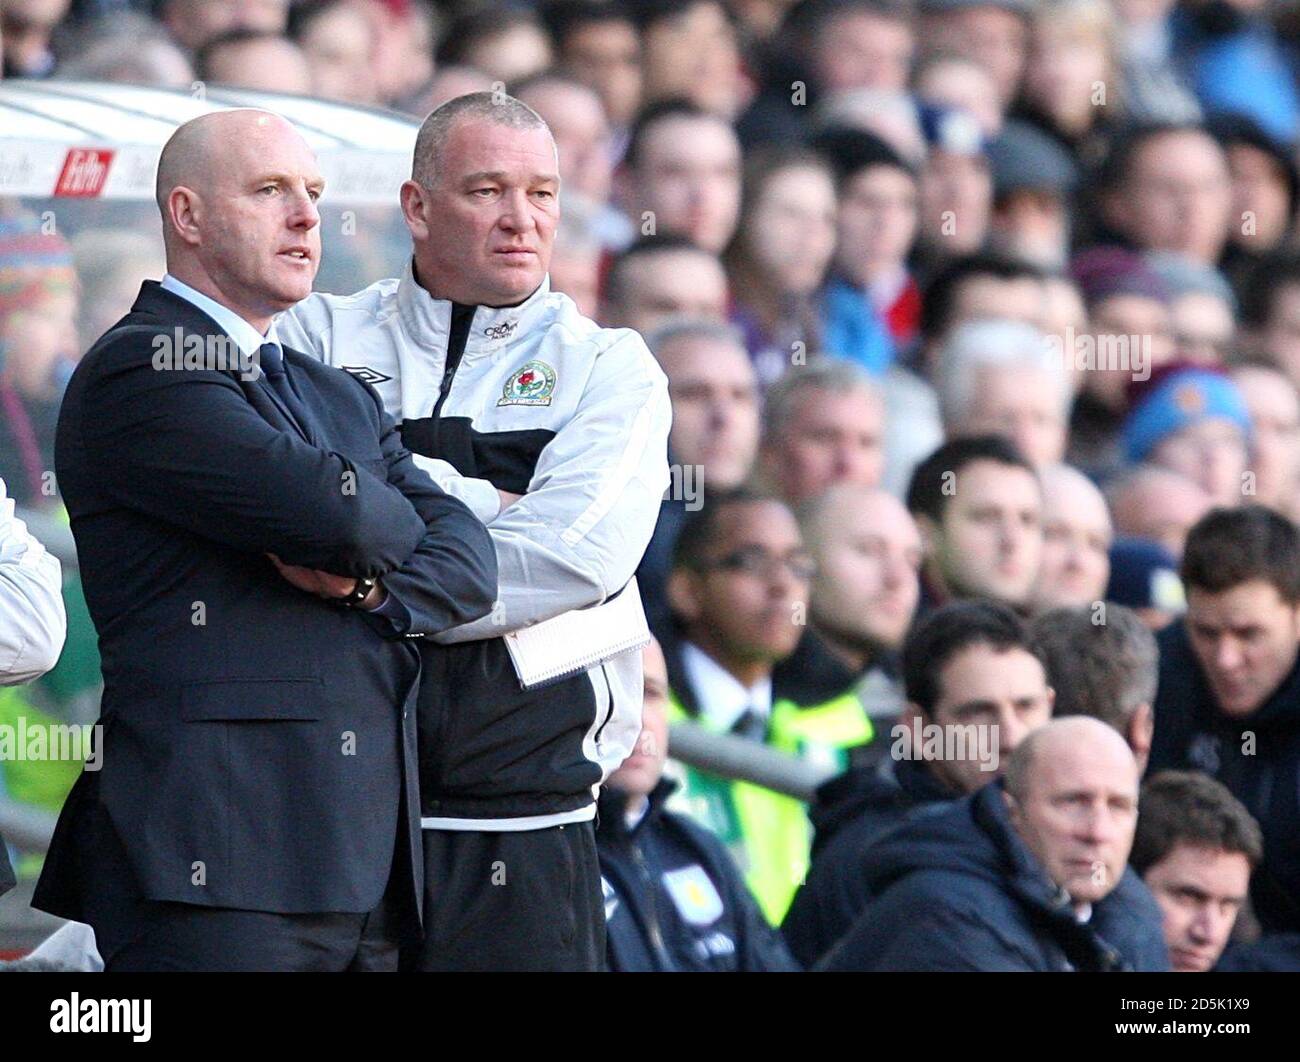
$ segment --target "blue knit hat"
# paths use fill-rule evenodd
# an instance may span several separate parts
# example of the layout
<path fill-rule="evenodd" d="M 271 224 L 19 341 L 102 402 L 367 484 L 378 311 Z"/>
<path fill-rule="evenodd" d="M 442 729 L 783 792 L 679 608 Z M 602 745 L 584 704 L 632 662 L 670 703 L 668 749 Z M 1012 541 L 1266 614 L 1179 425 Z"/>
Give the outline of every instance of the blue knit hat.
<path fill-rule="evenodd" d="M 1127 459 L 1134 464 L 1145 460 L 1154 448 L 1167 437 L 1202 420 L 1215 417 L 1227 419 L 1237 425 L 1248 440 L 1252 432 L 1251 422 L 1243 396 L 1235 383 L 1220 372 L 1204 367 L 1181 367 L 1153 377 L 1143 395 L 1132 406 L 1123 428 L 1123 437 Z"/>

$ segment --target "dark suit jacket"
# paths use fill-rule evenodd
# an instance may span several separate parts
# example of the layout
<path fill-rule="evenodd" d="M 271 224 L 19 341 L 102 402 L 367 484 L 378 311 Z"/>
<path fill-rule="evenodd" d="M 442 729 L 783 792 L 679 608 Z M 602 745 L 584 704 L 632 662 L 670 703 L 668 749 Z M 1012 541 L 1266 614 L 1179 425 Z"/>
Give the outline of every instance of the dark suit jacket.
<path fill-rule="evenodd" d="M 495 556 L 486 529 L 414 465 L 373 389 L 345 373 L 288 349 L 284 360 L 318 432 L 319 448 L 308 443 L 263 377 L 245 381 L 237 369 L 156 369 L 153 352 L 177 334 L 222 335 L 216 323 L 191 304 L 147 281 L 132 311 L 93 346 L 72 377 L 63 402 L 56 444 L 56 472 L 77 544 L 86 599 L 99 636 L 104 678 L 102 770 L 82 775 L 65 805 L 36 894 L 35 906 L 65 917 L 82 918 L 83 903 L 105 873 L 121 891 L 122 868 L 110 869 L 110 851 L 120 852 L 129 869 L 132 892 L 147 899 L 286 913 L 370 911 L 383 895 L 400 833 L 414 868 L 421 867 L 413 707 L 421 667 L 413 638 L 471 621 L 489 612 L 496 590 Z M 379 576 L 409 614 L 409 628 L 298 591 L 277 573 L 266 553 L 293 564 L 351 576 Z"/>
<path fill-rule="evenodd" d="M 0 896 L 2 896 L 13 888 L 16 883 L 14 872 L 8 858 L 8 855 L 3 836 L 0 836 Z"/>

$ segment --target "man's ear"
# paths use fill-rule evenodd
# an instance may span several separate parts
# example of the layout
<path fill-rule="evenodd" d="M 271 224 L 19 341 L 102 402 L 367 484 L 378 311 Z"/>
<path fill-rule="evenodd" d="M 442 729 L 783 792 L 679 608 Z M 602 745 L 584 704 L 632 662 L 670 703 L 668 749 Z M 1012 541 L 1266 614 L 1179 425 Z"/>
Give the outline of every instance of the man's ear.
<path fill-rule="evenodd" d="M 1152 746 L 1154 730 L 1154 715 L 1152 706 L 1148 703 L 1143 703 L 1133 712 L 1128 725 L 1127 741 L 1140 767 L 1144 768 Z"/>
<path fill-rule="evenodd" d="M 938 547 L 939 531 L 938 524 L 927 514 L 913 514 L 915 523 L 919 532 L 923 550 L 923 554 L 926 559 L 933 559 Z"/>
<path fill-rule="evenodd" d="M 429 228 L 425 215 L 427 195 L 423 187 L 413 180 L 406 180 L 401 187 L 399 195 L 400 206 L 409 231 L 414 241 L 423 241 L 429 239 Z"/>
<path fill-rule="evenodd" d="M 668 600 L 671 612 L 680 619 L 689 623 L 698 619 L 701 613 L 701 597 L 698 586 L 696 574 L 683 567 L 675 567 L 670 573 L 666 587 Z"/>

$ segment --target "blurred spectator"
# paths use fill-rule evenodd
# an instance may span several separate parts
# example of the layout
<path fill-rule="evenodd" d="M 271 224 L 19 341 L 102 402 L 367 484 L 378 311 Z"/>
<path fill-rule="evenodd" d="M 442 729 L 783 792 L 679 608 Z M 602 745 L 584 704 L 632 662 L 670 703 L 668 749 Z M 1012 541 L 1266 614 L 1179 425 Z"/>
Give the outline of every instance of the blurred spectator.
<path fill-rule="evenodd" d="M 1236 299 L 1228 282 L 1216 269 L 1167 252 L 1152 252 L 1145 257 L 1163 283 L 1170 296 L 1170 313 L 1176 356 L 1181 359 L 1203 365 L 1223 365 L 1234 350 Z"/>
<path fill-rule="evenodd" d="M 814 567 L 793 516 L 783 503 L 750 493 L 710 494 L 703 508 L 689 517 L 677 541 L 668 593 L 678 628 L 664 646 L 672 692 L 670 721 L 689 719 L 714 733 L 731 733 L 825 765 L 841 761 L 847 750 L 871 740 L 872 729 L 855 698 L 842 698 L 806 708 L 773 695 L 772 667 L 793 652 L 803 628 Z M 811 831 L 802 802 L 744 782 L 730 782 L 689 768 L 679 806 L 729 844 L 768 920 L 778 923 L 807 867 Z"/>
<path fill-rule="evenodd" d="M 636 574 L 652 631 L 663 632 L 669 628 L 669 610 L 665 590 L 677 535 L 689 512 L 697 510 L 708 492 L 728 492 L 744 486 L 752 469 L 759 441 L 759 391 L 753 369 L 739 334 L 720 320 L 677 318 L 646 334 L 647 343 L 667 376 L 673 414 L 668 450 L 673 483 L 662 503 L 656 529 Z"/>
<path fill-rule="evenodd" d="M 1043 315 L 1043 271 L 1036 266 L 1000 255 L 980 254 L 953 259 L 923 287 L 919 325 L 923 346 L 920 364 L 927 375 L 934 379 L 938 371 L 939 352 L 953 330 L 966 322 L 992 318 L 1020 321 L 1037 326 Z"/>
<path fill-rule="evenodd" d="M 401 102 L 401 109 L 422 119 L 442 104 L 455 97 L 481 91 L 491 91 L 493 87 L 492 79 L 486 74 L 472 67 L 453 64 L 439 64 L 428 84 Z"/>
<path fill-rule="evenodd" d="M 1070 247 L 1072 194 L 1077 178 L 1077 166 L 1068 152 L 1044 133 L 1023 121 L 1009 121 L 988 148 L 993 178 L 993 204 L 990 220 L 989 243 L 998 252 L 1054 270 L 1065 267 Z"/>
<path fill-rule="evenodd" d="M 312 94 L 320 98 L 360 105 L 375 105 L 381 102 L 373 74 L 372 59 L 375 46 L 375 31 L 364 10 L 350 0 L 308 0 L 291 8 L 287 33 L 301 49 L 310 71 Z"/>
<path fill-rule="evenodd" d="M 1171 969 L 1176 972 L 1207 972 L 1215 966 L 1228 943 L 1238 916 L 1247 899 L 1251 873 L 1263 858 L 1261 831 L 1245 807 L 1221 784 L 1196 772 L 1165 771 L 1148 780 L 1142 787 L 1131 864 L 1151 890 L 1162 910 L 1165 941 L 1169 950 Z"/>
<path fill-rule="evenodd" d="M 439 35 L 434 12 L 428 0 L 365 0 L 364 9 L 371 23 L 373 32 L 372 67 L 380 100 L 389 105 L 405 100 L 428 83 L 434 71 L 434 40 Z"/>
<path fill-rule="evenodd" d="M 0 74 L 4 77 L 46 77 L 52 73 L 57 63 L 51 45 L 51 36 L 67 12 L 71 0 L 5 0 L 0 38 Z"/>
<path fill-rule="evenodd" d="M 1200 485 L 1215 505 L 1230 506 L 1240 504 L 1248 482 L 1245 477 L 1252 430 L 1248 410 L 1240 390 L 1225 374 L 1202 367 L 1175 364 L 1164 367 L 1139 385 L 1124 426 L 1124 443 L 1128 460 L 1133 464 L 1148 461 L 1182 474 Z"/>
<path fill-rule="evenodd" d="M 1127 865 L 1137 815 L 1138 781 L 1133 755 L 1113 729 L 1093 719 L 1076 718 L 1052 721 L 1028 736 L 1010 757 L 1003 785 L 990 785 L 938 813 L 916 817 L 874 847 L 865 885 L 874 895 L 849 933 L 824 961 L 823 969 L 889 971 L 1151 971 L 1168 969 L 1159 909 L 1150 893 Z"/>
<path fill-rule="evenodd" d="M 552 290 L 562 292 L 574 300 L 583 316 L 594 318 L 598 309 L 600 268 L 604 250 L 600 237 L 598 207 L 579 196 L 566 196 L 563 211 L 558 225 L 549 271 Z"/>
<path fill-rule="evenodd" d="M 78 317 L 79 335 L 78 353 L 84 353 L 107 330 L 130 311 L 144 281 L 161 277 L 166 269 L 161 238 L 134 230 L 101 228 L 81 230 L 72 238 L 72 247 L 81 293 L 81 309 Z"/>
<path fill-rule="evenodd" d="M 812 868 L 781 929 L 796 958 L 811 967 L 849 931 L 871 897 L 867 879 L 873 865 L 873 846 L 919 806 L 951 802 L 986 785 L 996 777 L 1005 759 L 1029 733 L 1050 721 L 1053 694 L 1046 681 L 1044 665 L 1019 618 L 1003 606 L 968 601 L 939 608 L 920 621 L 906 639 L 901 660 L 908 705 L 901 723 L 893 728 L 891 755 L 874 766 L 856 768 L 820 786 L 811 816 L 817 829 Z M 981 761 L 975 740 L 931 756 L 913 743 L 930 728 L 968 727 L 987 727 L 988 743 Z"/>
<path fill-rule="evenodd" d="M 1282 45 L 1272 25 L 1266 5 L 1259 0 L 1185 0 L 1172 10 L 1170 20 L 1174 52 L 1188 82 L 1207 113 L 1236 112 L 1249 115 L 1280 142 L 1294 141 L 1300 124 L 1300 94 L 1295 83 L 1294 59 Z"/>
<path fill-rule="evenodd" d="M 1212 507 L 1213 501 L 1195 480 L 1172 470 L 1144 462 L 1107 484 L 1107 497 L 1116 531 L 1120 534 L 1148 540 L 1161 545 L 1176 559 L 1181 558 L 1186 537 L 1191 528 Z"/>
<path fill-rule="evenodd" d="M 281 35 L 246 29 L 237 29 L 212 38 L 197 53 L 195 59 L 195 73 L 199 80 L 215 85 L 302 95 L 309 95 L 313 90 L 312 71 L 301 49 L 292 41 Z"/>
<path fill-rule="evenodd" d="M 1101 152 L 1100 140 L 1123 107 L 1122 89 L 1117 52 L 1118 36 L 1113 5 L 1107 0 L 1048 0 L 1035 6 L 1031 21 L 1028 56 L 1021 96 L 1021 113 L 1074 152 L 1080 160 L 1092 163 Z"/>
<path fill-rule="evenodd" d="M 776 665 L 773 682 L 778 696 L 786 693 L 797 702 L 811 705 L 851 692 L 878 728 L 902 710 L 902 693 L 897 676 L 897 657 L 919 601 L 920 537 L 913 520 L 898 500 L 882 490 L 854 485 L 840 485 L 807 503 L 800 512 L 801 532 L 817 566 L 812 584 L 808 627 L 793 655 Z"/>
<path fill-rule="evenodd" d="M 993 80 L 1003 109 L 1014 99 L 1024 73 L 1028 42 L 1028 18 L 1034 7 L 1032 0 L 920 0 L 920 17 L 918 39 L 926 53 L 956 54 L 975 62 L 984 68 Z"/>
<path fill-rule="evenodd" d="M 1109 551 L 1110 576 L 1105 596 L 1108 603 L 1130 607 L 1151 632 L 1159 632 L 1185 611 L 1186 602 L 1175 556 L 1158 542 L 1140 538 L 1118 538 Z"/>
<path fill-rule="evenodd" d="M 893 345 L 911 345 L 919 326 L 920 292 L 906 262 L 918 231 L 917 177 L 911 166 L 883 140 L 869 133 L 851 129 L 828 129 L 814 138 L 813 147 L 829 159 L 836 173 L 838 205 L 836 249 L 825 297 L 825 344 L 827 351 L 862 362 L 879 373 L 893 357 Z M 882 335 L 881 323 L 887 328 L 891 343 Z"/>
<path fill-rule="evenodd" d="M 612 183 L 612 165 L 608 144 L 609 130 L 600 98 L 595 91 L 566 75 L 550 72 L 533 76 L 515 86 L 514 95 L 532 108 L 546 121 L 556 142 L 561 178 L 566 198 L 575 193 L 595 205 L 602 205 L 609 199 Z"/>
<path fill-rule="evenodd" d="M 1198 102 L 1184 79 L 1174 56 L 1168 15 L 1178 0 L 1113 0 L 1118 23 L 1118 45 L 1122 74 L 1122 95 L 1126 113 L 1132 120 L 1140 122 L 1197 122 L 1203 117 Z"/>
<path fill-rule="evenodd" d="M 1102 612 L 1096 606 L 1055 608 L 1036 617 L 1029 626 L 1033 643 L 1045 664 L 1048 682 L 1055 694 L 1052 717 L 1089 716 L 1109 725 L 1124 738 L 1134 756 L 1139 774 L 1145 771 L 1150 752 L 1154 727 L 1153 712 L 1158 680 L 1158 650 L 1155 638 L 1133 610 L 1107 601 Z"/>
<path fill-rule="evenodd" d="M 825 96 L 813 112 L 813 127 L 819 129 L 845 127 L 868 132 L 884 140 L 909 163 L 919 168 L 923 162 L 927 151 L 926 131 L 922 127 L 921 112 L 915 100 L 907 92 L 879 89 L 856 89 Z M 790 143 L 795 137 L 766 139 L 779 143 Z"/>
<path fill-rule="evenodd" d="M 1264 860 L 1251 882 L 1252 907 L 1265 932 L 1300 931 L 1300 833 L 1295 829 L 1296 797 L 1300 780 L 1300 674 L 1296 656 L 1300 640 L 1300 533 L 1290 521 L 1260 505 L 1232 509 L 1214 509 L 1191 530 L 1180 570 L 1187 592 L 1188 614 L 1160 634 L 1161 666 L 1151 770 L 1197 769 L 1221 781 L 1260 823 L 1264 838 Z"/>
<path fill-rule="evenodd" d="M 1096 180 L 1102 220 L 1111 231 L 1137 249 L 1174 252 L 1206 265 L 1216 265 L 1226 244 L 1231 222 L 1232 190 L 1226 158 L 1218 142 L 1201 126 L 1162 124 L 1134 128 L 1117 140 Z"/>
<path fill-rule="evenodd" d="M 728 291 L 726 274 L 717 256 L 700 248 L 685 237 L 668 235 L 642 237 L 614 259 L 606 276 L 600 320 L 607 327 L 632 327 L 645 337 L 672 318 L 681 317 L 721 321 L 726 319 Z"/>
<path fill-rule="evenodd" d="M 907 506 L 920 527 L 926 555 L 922 578 L 922 612 L 955 599 L 982 598 L 1027 610 L 1040 568 L 1043 536 L 1041 484 L 1031 463 L 1008 441 L 999 435 L 958 439 L 944 444 L 917 467 L 907 492 Z"/>
<path fill-rule="evenodd" d="M 644 77 L 642 98 L 646 104 L 683 98 L 728 121 L 734 120 L 748 102 L 753 90 L 742 74 L 738 39 L 728 11 L 722 0 L 626 0 L 641 36 L 641 64 Z"/>
<path fill-rule="evenodd" d="M 665 803 L 677 785 L 662 777 L 668 749 L 668 681 L 662 649 L 654 641 L 643 651 L 645 679 L 643 726 L 634 751 L 608 779 L 599 802 L 597 841 L 605 897 L 607 966 L 611 972 L 762 972 L 798 970 L 779 935 L 768 925 L 722 841 L 685 816 L 666 810 Z"/>
<path fill-rule="evenodd" d="M 634 23 L 623 5 L 615 0 L 555 0 L 542 7 L 542 17 L 551 36 L 557 63 L 572 75 L 598 92 L 617 139 L 622 142 L 641 107 L 643 80 L 640 37 Z"/>
<path fill-rule="evenodd" d="M 672 321 L 646 337 L 651 349 L 667 376 L 675 415 L 668 445 L 674 460 L 698 467 L 708 490 L 730 491 L 741 487 L 748 478 L 754 462 L 759 440 L 759 397 L 756 379 L 738 334 L 730 325 L 709 321 Z"/>
<path fill-rule="evenodd" d="M 1102 494 L 1087 476 L 1067 465 L 1059 464 L 1043 468 L 1040 473 L 1043 493 L 1043 541 L 1040 571 L 1033 597 L 1035 610 L 1068 607 L 1091 606 L 1103 600 L 1109 577 L 1109 550 L 1113 534 L 1111 520 Z"/>
<path fill-rule="evenodd" d="M 1002 105 L 995 82 L 983 66 L 958 54 L 931 54 L 917 65 L 914 77 L 914 92 L 918 102 L 967 112 L 976 120 L 984 137 L 991 140 L 999 135 L 1003 121 Z"/>
<path fill-rule="evenodd" d="M 0 219 L 0 411 L 0 477 L 7 485 L 11 497 L 20 505 L 54 504 L 53 477 L 53 447 L 59 407 L 63 390 L 81 352 L 77 329 L 78 292 L 71 250 L 66 240 L 52 232 L 46 233 L 34 218 Z"/>
<path fill-rule="evenodd" d="M 844 483 L 870 487 L 878 486 L 883 472 L 883 424 L 885 412 L 878 389 L 857 365 L 837 359 L 819 357 L 806 366 L 793 369 L 766 392 L 758 469 L 763 480 L 790 505 L 797 506 L 818 496 L 835 484 Z"/>
<path fill-rule="evenodd" d="M 1230 374 L 1245 402 L 1252 427 L 1251 448 L 1248 470 L 1253 476 L 1253 500 L 1273 508 L 1294 519 L 1300 511 L 1300 404 L 1295 387 L 1281 371 L 1267 364 L 1243 364 L 1232 369 Z"/>
<path fill-rule="evenodd" d="M 1249 282 L 1251 269 L 1264 255 L 1281 247 L 1292 229 L 1297 207 L 1300 203 L 1300 173 L 1289 146 L 1272 138 L 1250 119 L 1240 115 L 1218 115 L 1210 121 L 1209 127 L 1225 151 L 1231 180 L 1232 196 L 1228 243 L 1220 264 L 1239 292 Z"/>
<path fill-rule="evenodd" d="M 1071 339 L 1087 333 L 1087 310 L 1079 287 L 1066 275 L 1048 275 L 1043 282 L 1043 308 L 1038 322 L 1049 342 L 1059 342 L 1062 353 L 1068 349 Z M 1083 382 L 1082 371 L 1070 358 L 1065 358 L 1072 393 L 1077 393 Z"/>
<path fill-rule="evenodd" d="M 627 153 L 616 175 L 620 203 L 642 235 L 673 234 L 686 236 L 706 250 L 720 255 L 735 233 L 740 210 L 742 171 L 741 147 L 729 123 L 686 101 L 666 101 L 641 112 L 631 132 Z"/>
<path fill-rule="evenodd" d="M 984 246 L 988 234 L 993 188 L 986 143 L 975 119 L 962 111 L 928 108 L 922 111 L 922 126 L 929 148 L 920 170 L 920 238 L 927 260 L 933 263 L 976 252 Z"/>
<path fill-rule="evenodd" d="M 915 48 L 913 16 L 910 6 L 902 0 L 830 0 L 820 4 L 812 29 L 808 72 L 818 91 L 830 93 L 862 88 L 902 91 L 908 87 L 910 68 Z"/>
<path fill-rule="evenodd" d="M 461 15 L 449 23 L 435 54 L 436 65 L 450 64 L 471 66 L 482 71 L 495 81 L 510 85 L 546 70 L 553 63 L 550 38 L 535 14 L 515 7 L 485 7 Z"/>
<path fill-rule="evenodd" d="M 994 434 L 1005 435 L 1039 469 L 1062 461 L 1066 442 L 1066 423 L 1072 395 L 1069 377 L 1060 359 L 1039 329 L 1017 321 L 982 320 L 965 323 L 952 332 L 939 353 L 939 394 L 946 435 L 949 439 Z"/>
<path fill-rule="evenodd" d="M 59 64 L 56 74 L 60 79 L 116 82 L 190 91 L 195 75 L 190 60 L 157 23 L 143 15 L 126 12 L 78 26 L 73 35 L 77 43 L 66 50 L 72 56 Z"/>
<path fill-rule="evenodd" d="M 732 318 L 741 328 L 761 383 L 768 386 L 810 352 L 822 349 L 819 294 L 835 248 L 837 203 L 833 176 L 824 159 L 804 149 L 758 152 L 746 162 L 739 228 L 725 255 L 733 301 Z M 877 327 L 877 334 L 883 338 L 883 328 Z"/>
<path fill-rule="evenodd" d="M 1078 392 L 1071 415 L 1068 460 L 1101 481 L 1122 469 L 1125 459 L 1120 443 L 1120 433 L 1128 405 L 1129 385 L 1174 358 L 1174 348 L 1167 287 L 1142 256 L 1116 246 L 1099 246 L 1075 257 L 1070 270 L 1084 297 L 1090 321 L 1082 352 L 1077 341 L 1063 349 L 1075 355 L 1075 364 L 1080 373 Z"/>
<path fill-rule="evenodd" d="M 286 32 L 290 0 L 161 0 L 156 6 L 159 18 L 170 34 L 181 46 L 194 53 L 210 40 L 231 30 L 245 28 L 278 35 Z"/>
<path fill-rule="evenodd" d="M 1242 324 L 1258 353 L 1274 361 L 1289 378 L 1294 386 L 1300 387 L 1300 253 L 1288 250 L 1263 256 L 1249 275 L 1242 301 Z"/>

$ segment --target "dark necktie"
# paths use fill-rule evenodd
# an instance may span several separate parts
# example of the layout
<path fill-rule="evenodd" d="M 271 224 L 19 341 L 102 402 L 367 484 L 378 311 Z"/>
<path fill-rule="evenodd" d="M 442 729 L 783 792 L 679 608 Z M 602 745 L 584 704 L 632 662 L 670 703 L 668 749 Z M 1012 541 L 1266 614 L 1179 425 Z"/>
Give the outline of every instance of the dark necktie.
<path fill-rule="evenodd" d="M 290 383 L 279 346 L 273 343 L 265 343 L 259 349 L 259 363 L 268 383 L 304 436 L 310 441 L 315 441 L 312 419 Z"/>
<path fill-rule="evenodd" d="M 760 742 L 765 741 L 767 729 L 767 719 L 754 708 L 747 706 L 732 726 L 730 732 L 745 739 Z"/>

